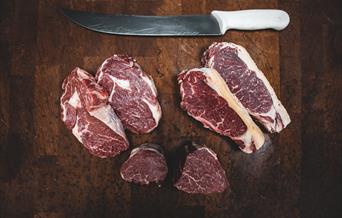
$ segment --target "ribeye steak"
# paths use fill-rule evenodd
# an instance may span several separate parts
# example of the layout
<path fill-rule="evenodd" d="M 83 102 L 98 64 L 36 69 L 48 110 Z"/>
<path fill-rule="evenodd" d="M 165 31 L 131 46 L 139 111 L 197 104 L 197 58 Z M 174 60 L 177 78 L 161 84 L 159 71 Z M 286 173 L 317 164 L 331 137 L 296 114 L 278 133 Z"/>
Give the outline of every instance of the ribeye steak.
<path fill-rule="evenodd" d="M 97 82 L 106 89 L 110 95 L 109 98 L 109 102 L 121 120 L 125 128 L 135 133 L 149 133 L 155 128 L 156 128 L 161 117 L 161 108 L 157 98 L 157 91 L 152 78 L 145 73 L 137 63 L 136 60 L 128 56 L 122 55 L 114 55 L 105 60 L 98 70 L 96 76 Z"/>

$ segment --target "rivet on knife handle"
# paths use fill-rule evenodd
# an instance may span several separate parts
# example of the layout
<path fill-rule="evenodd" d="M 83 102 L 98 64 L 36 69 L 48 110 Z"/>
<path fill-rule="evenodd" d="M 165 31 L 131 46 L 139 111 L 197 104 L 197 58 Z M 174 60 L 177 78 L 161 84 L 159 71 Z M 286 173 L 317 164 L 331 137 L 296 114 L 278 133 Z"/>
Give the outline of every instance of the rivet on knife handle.
<path fill-rule="evenodd" d="M 289 16 L 286 12 L 281 10 L 265 9 L 256 9 L 254 10 L 227 11 L 218 11 L 216 10 L 211 13 L 217 20 L 219 24 L 221 32 L 223 35 L 228 29 L 247 30 L 252 30 L 269 29 L 280 30 L 284 29 L 288 25 L 290 20 Z"/>

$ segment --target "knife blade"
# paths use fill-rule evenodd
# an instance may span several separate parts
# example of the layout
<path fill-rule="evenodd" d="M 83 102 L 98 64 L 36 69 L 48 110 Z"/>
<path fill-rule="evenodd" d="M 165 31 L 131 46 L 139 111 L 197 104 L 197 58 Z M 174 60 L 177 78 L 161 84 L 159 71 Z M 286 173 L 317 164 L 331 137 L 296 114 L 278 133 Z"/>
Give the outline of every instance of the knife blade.
<path fill-rule="evenodd" d="M 269 29 L 282 30 L 289 24 L 289 17 L 286 11 L 267 9 L 232 11 L 214 11 L 209 15 L 191 15 L 169 16 L 151 16 L 125 15 L 119 14 L 115 15 L 64 9 L 62 9 L 62 13 L 72 21 L 77 24 L 90 30 L 98 32 L 110 34 L 125 35 L 150 36 L 209 36 L 224 35 L 228 29 L 249 30 Z"/>

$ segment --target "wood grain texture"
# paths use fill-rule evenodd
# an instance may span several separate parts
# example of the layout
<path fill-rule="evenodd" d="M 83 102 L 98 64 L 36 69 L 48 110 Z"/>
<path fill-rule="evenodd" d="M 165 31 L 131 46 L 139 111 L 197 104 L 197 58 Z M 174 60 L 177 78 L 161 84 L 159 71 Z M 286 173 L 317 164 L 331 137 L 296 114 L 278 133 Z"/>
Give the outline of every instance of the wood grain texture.
<path fill-rule="evenodd" d="M 340 217 L 342 158 L 340 124 L 342 75 L 341 16 L 338 0 L 329 4 L 320 1 L 252 0 L 229 1 L 223 0 L 110 0 L 100 1 L 32 0 L 29 5 L 25 0 L 13 0 L 0 3 L 0 135 L 0 217 L 214 217 L 311 217 Z M 152 75 L 156 84 L 163 113 L 160 125 L 152 133 L 138 136 L 128 133 L 132 148 L 144 142 L 160 143 L 170 153 L 185 140 L 191 140 L 208 145 L 217 153 L 229 179 L 231 188 L 223 193 L 208 196 L 190 195 L 178 191 L 167 181 L 162 189 L 154 186 L 140 187 L 124 182 L 119 176 L 119 167 L 128 156 L 129 151 L 110 159 L 100 159 L 88 154 L 71 133 L 64 126 L 60 119 L 59 100 L 62 80 L 74 67 L 79 66 L 94 74 L 103 60 L 114 53 L 128 54 L 136 58 L 146 72 Z M 253 155 L 244 154 L 230 141 L 204 128 L 179 108 L 180 97 L 175 77 L 181 70 L 200 66 L 200 56 L 213 41 L 231 41 L 246 47 L 259 67 L 265 74 L 291 116 L 293 122 L 283 132 L 270 136 L 272 143 Z M 288 28 L 280 33 L 268 30 L 251 32 L 230 31 L 222 37 L 176 37 L 160 38 L 117 36 L 96 33 L 83 29 L 68 20 L 55 10 L 61 7 L 110 13 L 158 15 L 205 14 L 215 9 L 232 10 L 255 8 L 278 8 L 286 10 L 290 14 L 291 22 Z"/>
<path fill-rule="evenodd" d="M 302 85 L 306 88 L 302 90 L 303 101 L 302 108 L 303 114 L 300 121 L 308 127 L 302 129 L 302 174 L 300 204 L 302 211 L 306 211 L 306 213 L 302 213 L 303 217 L 341 217 L 342 213 L 341 203 L 342 201 L 342 146 L 341 121 L 342 66 L 342 45 L 341 41 L 342 31 L 342 16 L 341 12 L 342 6 L 340 1 L 330 1 L 329 4 L 319 1 L 303 2 L 302 8 L 307 8 L 306 15 L 302 20 L 302 27 L 300 33 L 303 38 L 307 39 L 307 43 L 300 44 L 300 49 L 308 53 L 301 56 L 302 68 L 302 72 L 306 74 L 302 79 Z"/>

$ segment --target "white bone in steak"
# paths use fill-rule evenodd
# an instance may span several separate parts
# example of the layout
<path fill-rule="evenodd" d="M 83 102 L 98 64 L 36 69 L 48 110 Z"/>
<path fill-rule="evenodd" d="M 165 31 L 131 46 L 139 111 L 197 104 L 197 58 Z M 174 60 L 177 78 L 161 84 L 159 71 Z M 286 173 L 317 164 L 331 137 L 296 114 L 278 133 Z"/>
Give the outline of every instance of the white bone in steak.
<path fill-rule="evenodd" d="M 279 132 L 289 124 L 291 120 L 286 110 L 280 102 L 266 77 L 258 68 L 244 47 L 232 43 L 222 42 L 220 43 L 213 43 L 203 55 L 202 60 L 206 67 L 210 67 L 216 69 L 221 75 L 236 98 L 247 110 L 250 114 L 256 118 L 260 123 L 264 125 L 267 130 L 271 132 Z"/>
<path fill-rule="evenodd" d="M 191 116 L 202 123 L 206 127 L 222 135 L 227 136 L 234 140 L 239 145 L 241 150 L 247 153 L 252 153 L 259 149 L 264 143 L 264 136 L 262 132 L 259 128 L 253 121 L 246 110 L 238 103 L 230 92 L 225 82 L 216 70 L 209 68 L 197 68 L 181 72 L 178 76 L 178 82 L 180 86 L 180 91 L 182 99 L 181 106 Z"/>
<path fill-rule="evenodd" d="M 98 70 L 96 76 L 97 82 L 106 89 L 110 95 L 109 98 L 109 102 L 121 120 L 125 128 L 135 133 L 146 133 L 150 132 L 155 128 L 156 128 L 161 117 L 161 108 L 157 98 L 157 91 L 152 78 L 145 73 L 132 57 L 122 55 L 114 55 L 105 60 Z"/>
<path fill-rule="evenodd" d="M 125 161 L 121 167 L 120 172 L 122 178 L 126 181 L 135 183 L 143 185 L 147 185 L 150 183 L 159 183 L 163 181 L 167 175 L 168 169 L 166 161 L 163 153 L 162 147 L 158 145 L 146 143 L 141 145 L 138 147 L 132 150 L 128 160 Z"/>
<path fill-rule="evenodd" d="M 208 194 L 215 193 L 219 193 L 224 191 L 229 185 L 224 171 L 216 155 L 212 150 L 207 147 L 194 144 L 187 144 L 179 149 L 183 149 L 183 156 L 179 163 L 179 171 L 177 179 L 174 185 L 177 189 L 189 193 Z"/>
<path fill-rule="evenodd" d="M 90 153 L 101 158 L 112 157 L 127 149 L 129 145 L 123 128 L 121 122 L 108 103 L 108 95 L 105 89 L 98 85 L 92 75 L 79 68 L 75 68 L 63 81 L 62 88 L 64 91 L 60 99 L 61 108 L 62 110 L 61 117 L 67 128 L 72 130 L 72 132 L 77 139 L 88 149 Z"/>

